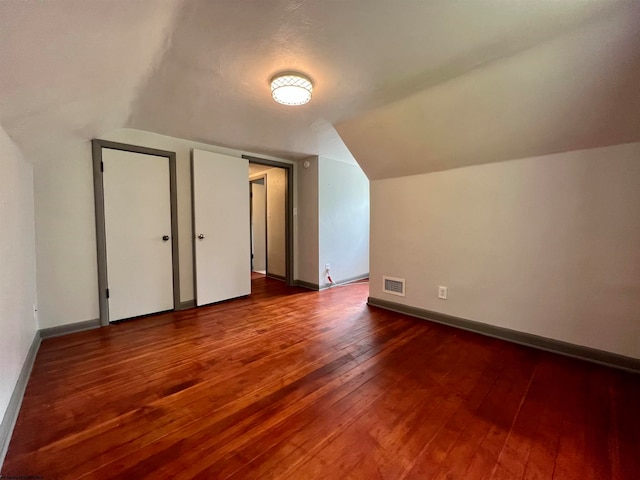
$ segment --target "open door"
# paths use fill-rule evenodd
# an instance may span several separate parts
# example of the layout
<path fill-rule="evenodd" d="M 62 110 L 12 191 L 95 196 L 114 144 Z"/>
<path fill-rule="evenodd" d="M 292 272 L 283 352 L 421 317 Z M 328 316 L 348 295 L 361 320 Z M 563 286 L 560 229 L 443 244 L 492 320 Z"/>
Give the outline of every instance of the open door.
<path fill-rule="evenodd" d="M 195 263 L 194 268 L 196 305 L 200 306 L 251 294 L 250 272 L 250 214 L 248 177 L 249 173 L 248 160 L 216 153 L 194 149 L 192 153 L 192 181 L 194 244 Z"/>

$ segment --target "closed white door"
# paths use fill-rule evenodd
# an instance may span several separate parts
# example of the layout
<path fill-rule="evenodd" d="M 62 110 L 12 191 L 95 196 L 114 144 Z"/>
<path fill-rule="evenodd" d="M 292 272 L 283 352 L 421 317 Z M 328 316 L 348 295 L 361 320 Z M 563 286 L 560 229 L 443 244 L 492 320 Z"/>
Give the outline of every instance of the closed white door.
<path fill-rule="evenodd" d="M 266 272 L 266 188 L 263 181 L 262 183 L 255 182 L 251 182 L 252 219 L 253 267 L 253 271 Z"/>
<path fill-rule="evenodd" d="M 173 309 L 173 280 L 171 228 L 170 179 L 169 158 L 104 148 L 102 152 L 105 217 L 109 320 L 113 321 Z"/>
<path fill-rule="evenodd" d="M 238 297 L 250 294 L 250 250 L 249 172 L 248 161 L 244 159 L 193 149 L 192 165 L 193 211 L 194 215 L 196 302 L 198 306 Z"/>

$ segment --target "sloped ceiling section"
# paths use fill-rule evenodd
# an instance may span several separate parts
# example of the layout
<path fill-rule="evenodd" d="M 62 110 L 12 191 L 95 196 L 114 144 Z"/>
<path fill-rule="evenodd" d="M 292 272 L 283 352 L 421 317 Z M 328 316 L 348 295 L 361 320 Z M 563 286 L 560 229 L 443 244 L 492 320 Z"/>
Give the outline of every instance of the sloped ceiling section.
<path fill-rule="evenodd" d="M 294 160 L 316 155 L 353 162 L 352 152 L 370 178 L 403 175 L 481 161 L 492 161 L 530 153 L 584 145 L 608 108 L 617 108 L 615 115 L 627 118 L 634 103 L 618 98 L 634 74 L 621 55 L 629 57 L 631 19 L 620 32 L 605 28 L 598 34 L 570 33 L 581 25 L 621 10 L 638 18 L 636 0 L 402 0 L 325 0 L 0 0 L 0 123 L 32 162 L 51 161 L 64 155 L 66 149 L 124 126 Z M 314 81 L 314 96 L 310 104 L 293 108 L 276 104 L 270 97 L 269 80 L 277 72 L 290 69 L 306 72 Z M 572 119 L 586 112 L 593 118 L 587 130 L 583 117 L 572 130 L 548 128 L 548 119 Z M 629 137 L 622 120 L 600 131 L 600 143 Z M 540 105 L 538 99 L 562 97 L 554 115 Z M 613 68 L 616 75 L 603 74 L 603 68 Z M 599 63 L 589 62 L 593 48 Z M 576 80 L 573 69 L 588 77 Z M 600 95 L 586 102 L 587 93 Z M 523 140 L 523 130 L 534 132 Z"/>
<path fill-rule="evenodd" d="M 54 1 L 7 1 L 0 2 L 0 122 L 29 159 L 36 162 L 54 158 L 67 148 L 125 125 L 140 86 L 145 84 L 168 46 L 176 14 L 181 2 L 169 0 L 99 1 L 74 0 Z"/>
<path fill-rule="evenodd" d="M 631 142 L 640 141 L 640 3 L 627 5 L 579 29 L 504 59 L 493 62 L 405 98 L 338 123 L 337 130 L 370 179 L 397 177 L 472 165 Z"/>
<path fill-rule="evenodd" d="M 474 69 L 477 65 L 518 52 L 599 14 L 618 2 L 595 0 L 534 1 L 488 0 L 404 0 L 398 3 L 387 0 L 314 1 L 281 0 L 190 1 L 182 11 L 173 36 L 173 42 L 156 74 L 150 77 L 136 104 L 129 127 L 292 159 L 321 155 L 341 160 L 352 157 L 335 131 L 333 124 L 373 107 L 393 101 Z M 314 99 L 308 105 L 292 108 L 275 104 L 270 98 L 269 79 L 282 70 L 299 70 L 310 75 L 315 83 Z M 356 155 L 358 161 L 366 165 L 370 159 Z"/>

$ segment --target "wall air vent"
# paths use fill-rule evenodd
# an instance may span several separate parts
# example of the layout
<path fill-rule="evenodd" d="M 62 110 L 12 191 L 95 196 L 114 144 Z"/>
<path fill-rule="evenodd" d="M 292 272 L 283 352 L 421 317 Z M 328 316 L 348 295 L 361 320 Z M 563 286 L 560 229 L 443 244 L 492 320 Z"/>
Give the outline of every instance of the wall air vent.
<path fill-rule="evenodd" d="M 383 276 L 383 292 L 394 295 L 405 297 L 405 279 L 398 278 L 386 276 Z"/>

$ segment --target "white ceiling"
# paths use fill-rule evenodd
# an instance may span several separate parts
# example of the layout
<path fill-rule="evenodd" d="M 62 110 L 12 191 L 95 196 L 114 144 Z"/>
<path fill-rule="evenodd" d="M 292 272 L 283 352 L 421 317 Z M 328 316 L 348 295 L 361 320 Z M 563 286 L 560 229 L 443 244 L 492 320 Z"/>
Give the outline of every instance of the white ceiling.
<path fill-rule="evenodd" d="M 0 123 L 33 162 L 53 161 L 71 147 L 123 126 L 295 160 L 315 154 L 352 162 L 351 151 L 370 178 L 383 178 L 624 141 L 638 140 L 638 41 L 640 2 L 616 0 L 269 0 L 92 0 L 6 0 L 0 3 Z M 304 72 L 314 80 L 314 97 L 309 105 L 287 108 L 270 99 L 269 80 L 277 71 L 292 69 Z"/>

